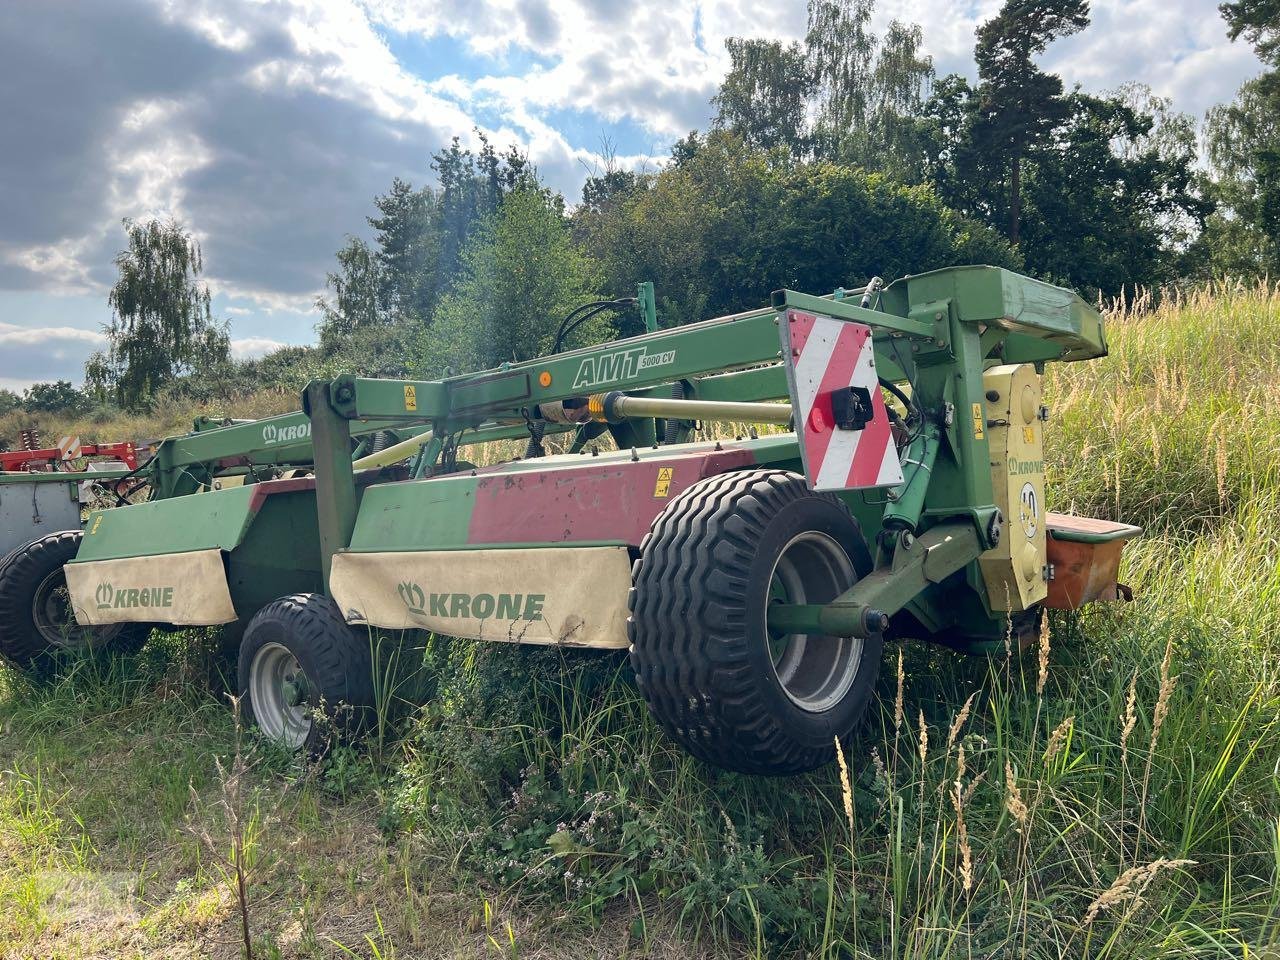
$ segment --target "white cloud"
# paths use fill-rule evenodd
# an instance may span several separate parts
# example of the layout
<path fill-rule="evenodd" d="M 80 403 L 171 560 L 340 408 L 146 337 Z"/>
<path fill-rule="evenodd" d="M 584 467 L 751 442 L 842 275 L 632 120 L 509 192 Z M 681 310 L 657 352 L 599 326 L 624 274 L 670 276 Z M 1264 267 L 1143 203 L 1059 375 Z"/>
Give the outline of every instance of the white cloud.
<path fill-rule="evenodd" d="M 83 365 L 89 355 L 106 345 L 105 337 L 101 332 L 68 326 L 26 327 L 0 321 L 0 382 L 6 389 L 21 390 L 36 382 L 64 379 L 77 384 L 83 381 Z"/>
<path fill-rule="evenodd" d="M 799 39 L 805 30 L 805 4 L 742 0 L 468 0 L 128 0 L 55 9 L 44 0 L 6 0 L 0 17 L 0 116 L 23 133 L 0 156 L 0 291 L 36 288 L 53 293 L 102 292 L 112 278 L 111 258 L 122 243 L 119 218 L 175 215 L 193 227 L 204 246 L 208 277 L 219 294 L 236 302 L 230 314 L 243 343 L 307 338 L 313 321 L 304 321 L 345 234 L 362 231 L 372 197 L 398 176 L 427 181 L 431 154 L 456 134 L 473 147 L 472 126 L 480 125 L 499 147 L 515 141 L 572 203 L 587 172 L 601 163 L 591 126 L 625 125 L 628 143 L 622 166 L 653 165 L 675 138 L 710 121 L 712 97 L 728 64 L 723 39 L 732 35 Z M 1199 115 L 1260 68 L 1246 45 L 1229 43 L 1214 0 L 1095 0 L 1091 28 L 1052 46 L 1043 61 L 1071 83 L 1099 92 L 1134 78 L 1173 98 L 1175 107 Z M 877 27 L 895 17 L 920 24 L 939 71 L 971 74 L 975 27 L 998 10 L 1001 0 L 878 0 Z M 458 55 L 447 63 L 393 54 L 406 39 L 441 44 Z M 572 135 L 566 116 L 579 118 Z"/>
<path fill-rule="evenodd" d="M 258 357 L 285 346 L 282 342 L 263 337 L 249 337 L 231 340 L 230 347 L 232 356 L 237 360 L 241 360 Z"/>

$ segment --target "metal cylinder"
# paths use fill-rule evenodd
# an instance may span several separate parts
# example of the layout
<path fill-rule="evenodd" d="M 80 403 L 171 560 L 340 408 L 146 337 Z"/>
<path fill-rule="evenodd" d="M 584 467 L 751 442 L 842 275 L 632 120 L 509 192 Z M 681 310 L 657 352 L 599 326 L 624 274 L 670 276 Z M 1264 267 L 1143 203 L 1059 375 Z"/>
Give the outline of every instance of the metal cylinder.
<path fill-rule="evenodd" d="M 399 462 L 415 455 L 422 446 L 430 441 L 432 437 L 432 431 L 426 432 L 387 447 L 353 462 L 352 467 L 357 470 L 385 466 Z"/>
<path fill-rule="evenodd" d="M 590 398 L 590 407 L 593 419 L 614 422 L 630 418 L 668 418 L 757 423 L 790 424 L 792 415 L 792 405 L 780 403 L 686 400 L 655 397 L 634 397 L 615 392 L 603 396 L 597 395 Z"/>

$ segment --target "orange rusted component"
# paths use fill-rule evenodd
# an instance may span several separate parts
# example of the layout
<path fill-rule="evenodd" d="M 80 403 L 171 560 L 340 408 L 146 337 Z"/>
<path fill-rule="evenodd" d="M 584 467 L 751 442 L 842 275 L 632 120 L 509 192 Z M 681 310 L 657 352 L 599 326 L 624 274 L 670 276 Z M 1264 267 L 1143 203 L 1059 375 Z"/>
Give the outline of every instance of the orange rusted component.
<path fill-rule="evenodd" d="M 1113 600 L 1127 591 L 1117 583 L 1120 560 L 1125 543 L 1141 533 L 1141 528 L 1122 523 L 1050 512 L 1046 514 L 1047 534 L 1047 559 L 1053 570 L 1053 578 L 1049 583 L 1044 606 L 1055 609 L 1076 609 L 1095 600 Z"/>

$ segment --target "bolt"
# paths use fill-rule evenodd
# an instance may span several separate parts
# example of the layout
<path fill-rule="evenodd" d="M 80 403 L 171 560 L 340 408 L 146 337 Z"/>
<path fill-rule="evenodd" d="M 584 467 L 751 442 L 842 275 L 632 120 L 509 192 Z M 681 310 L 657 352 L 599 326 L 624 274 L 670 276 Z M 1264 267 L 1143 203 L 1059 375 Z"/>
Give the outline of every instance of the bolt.
<path fill-rule="evenodd" d="M 940 321 L 944 318 L 942 312 L 936 312 L 934 316 L 935 321 Z"/>
<path fill-rule="evenodd" d="M 335 399 L 339 402 L 348 402 L 352 400 L 354 396 L 354 391 L 350 384 L 344 384 L 339 386 L 335 393 Z"/>

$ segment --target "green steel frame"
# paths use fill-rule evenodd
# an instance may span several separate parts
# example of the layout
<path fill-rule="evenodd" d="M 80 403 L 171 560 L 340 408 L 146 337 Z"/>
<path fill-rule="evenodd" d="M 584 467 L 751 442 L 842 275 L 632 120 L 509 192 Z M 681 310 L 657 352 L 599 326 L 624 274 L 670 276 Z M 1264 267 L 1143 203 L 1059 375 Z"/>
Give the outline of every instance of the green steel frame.
<path fill-rule="evenodd" d="M 1070 292 L 991 267 L 950 268 L 900 280 L 880 291 L 868 287 L 859 306 L 848 301 L 843 290 L 825 298 L 784 290 L 774 292 L 768 308 L 443 380 L 379 380 L 345 376 L 309 384 L 303 397 L 316 451 L 317 506 L 325 584 L 333 554 L 349 546 L 359 504 L 349 452 L 353 422 L 429 426 L 433 437 L 422 453 L 422 467 L 431 467 L 448 437 L 465 439 L 468 431 L 499 429 L 518 437 L 541 405 L 617 390 L 640 396 L 671 397 L 673 383 L 687 399 L 747 401 L 787 396 L 778 327 L 783 311 L 795 309 L 866 324 L 874 330 L 877 364 L 882 376 L 908 385 L 926 420 L 903 457 L 903 484 L 886 491 L 876 537 L 877 568 L 846 594 L 827 606 L 785 608 L 776 614 L 778 625 L 820 624 L 829 634 L 862 635 L 908 606 L 927 624 L 932 618 L 920 595 L 928 588 L 970 566 L 970 584 L 985 598 L 971 563 L 999 540 L 1001 518 L 994 502 L 985 430 L 974 429 L 975 418 L 984 418 L 983 371 L 987 364 L 1085 359 L 1106 354 L 1100 317 Z"/>

